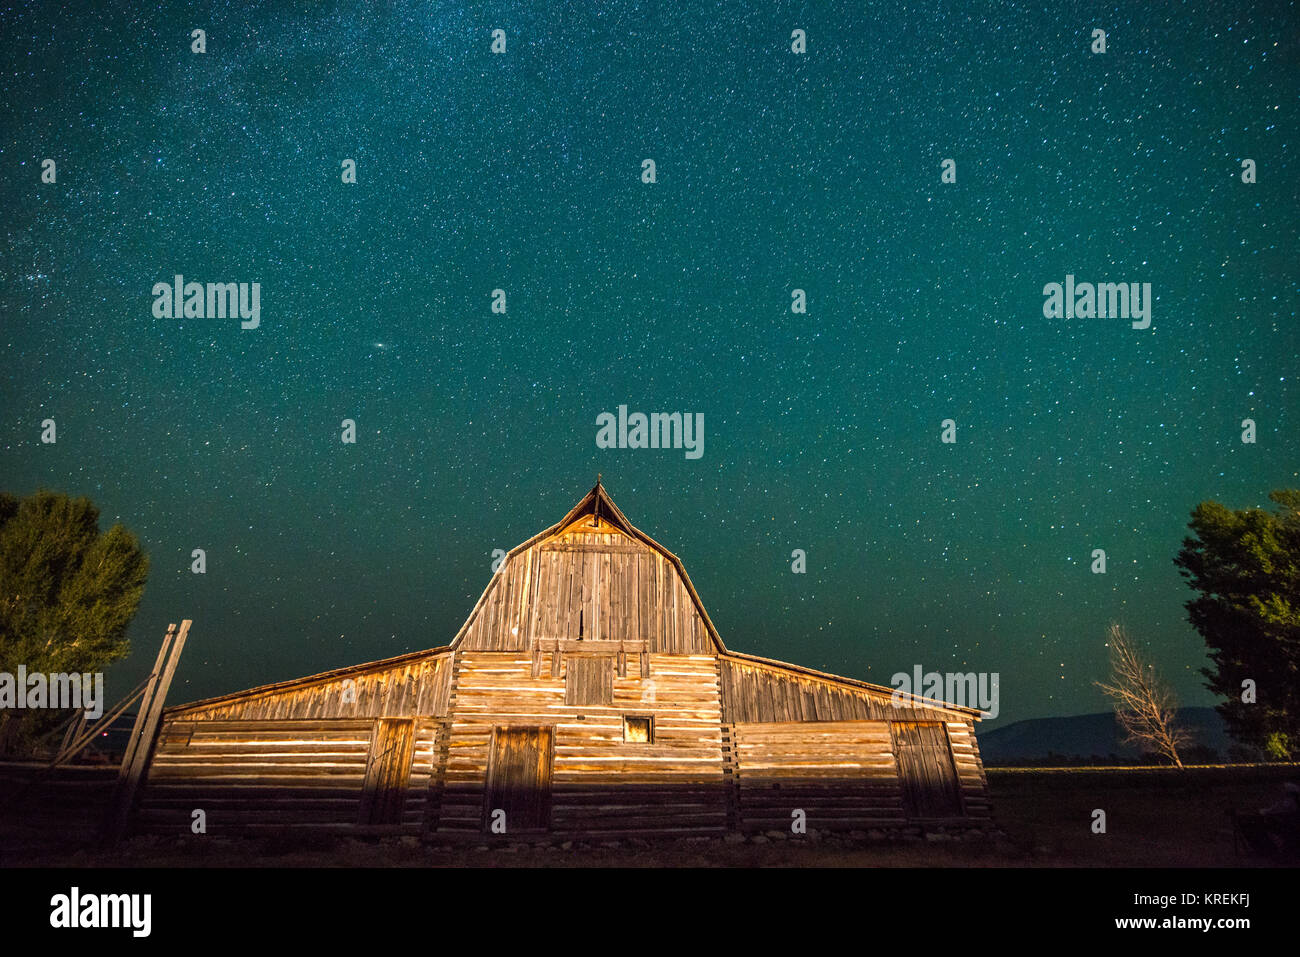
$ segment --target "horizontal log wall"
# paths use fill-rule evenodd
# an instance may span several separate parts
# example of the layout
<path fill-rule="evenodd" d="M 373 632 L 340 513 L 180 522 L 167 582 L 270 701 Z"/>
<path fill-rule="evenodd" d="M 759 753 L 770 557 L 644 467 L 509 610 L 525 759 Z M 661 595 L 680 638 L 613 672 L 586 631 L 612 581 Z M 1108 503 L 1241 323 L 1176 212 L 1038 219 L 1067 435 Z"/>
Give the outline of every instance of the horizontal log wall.
<path fill-rule="evenodd" d="M 948 721 L 946 725 L 953 759 L 956 768 L 965 814 L 968 818 L 986 820 L 991 817 L 991 807 L 986 776 L 972 722 Z"/>
<path fill-rule="evenodd" d="M 189 834 L 194 809 L 206 812 L 207 834 L 259 831 L 273 832 L 286 828 L 322 827 L 351 828 L 357 824 L 375 721 L 338 719 L 319 721 L 168 721 L 161 731 L 143 791 L 137 825 L 142 830 Z"/>
<path fill-rule="evenodd" d="M 144 822 L 170 828 L 189 826 L 189 809 L 211 805 L 224 825 L 354 827 L 361 818 L 409 831 L 476 834 L 482 830 L 488 765 L 494 726 L 553 728 L 550 830 L 557 834 L 702 833 L 734 826 L 789 829 L 791 809 L 803 808 L 811 828 L 852 829 L 902 821 L 904 803 L 889 721 L 942 722 L 967 816 L 988 818 L 988 790 L 971 721 L 964 712 L 923 706 L 894 707 L 888 691 L 718 652 L 675 558 L 602 520 L 594 527 L 589 516 L 509 557 L 485 591 L 451 652 L 445 649 L 167 711 L 146 790 Z M 653 742 L 624 742 L 625 714 L 653 717 Z M 408 774 L 372 750 L 386 736 L 412 752 Z M 399 815 L 389 798 L 395 777 L 408 784 Z M 580 685 L 565 680 L 569 667 L 588 670 Z"/>
<path fill-rule="evenodd" d="M 795 809 L 805 811 L 807 827 L 822 830 L 849 830 L 903 824 L 904 818 L 900 785 L 888 721 L 855 721 L 847 722 L 784 722 L 738 723 L 731 727 L 735 754 L 739 821 L 748 830 L 778 829 L 789 834 Z"/>
<path fill-rule="evenodd" d="M 457 647 L 469 651 L 514 651 L 528 649 L 534 642 L 578 639 L 648 643 L 652 652 L 679 654 L 708 654 L 717 650 L 677 568 L 658 551 L 603 522 L 593 529 L 587 516 L 565 530 L 507 559 L 489 584 Z"/>
<path fill-rule="evenodd" d="M 405 717 L 446 714 L 451 671 L 451 652 L 444 653 L 387 668 L 379 668 L 319 681 L 305 682 L 291 688 L 235 697 L 223 702 L 168 710 L 168 717 L 174 720 L 239 719 L 256 720 Z"/>
<path fill-rule="evenodd" d="M 715 657 L 650 655 L 650 675 L 641 678 L 638 658 L 628 658 L 627 677 L 614 677 L 612 706 L 566 705 L 564 675 L 532 677 L 530 655 L 459 652 L 445 775 L 437 823 L 439 832 L 478 832 L 482 827 L 484 794 L 493 726 L 554 726 L 555 734 L 550 831 L 561 834 L 703 833 L 724 831 L 726 818 L 718 679 Z M 623 714 L 648 715 L 654 717 L 654 742 L 629 744 L 623 740 Z"/>

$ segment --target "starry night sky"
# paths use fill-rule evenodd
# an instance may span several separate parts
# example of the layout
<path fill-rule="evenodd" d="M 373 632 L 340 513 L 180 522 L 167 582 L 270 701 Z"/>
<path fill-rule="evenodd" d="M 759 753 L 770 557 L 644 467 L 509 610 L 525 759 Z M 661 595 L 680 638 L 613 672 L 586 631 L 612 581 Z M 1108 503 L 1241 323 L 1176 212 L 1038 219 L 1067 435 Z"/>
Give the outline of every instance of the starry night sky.
<path fill-rule="evenodd" d="M 0 265 L 0 488 L 26 495 L 41 486 L 86 496 L 139 535 L 153 563 L 129 658 L 108 671 L 112 698 L 147 672 L 169 620 L 196 621 L 169 700 L 179 702 L 447 643 L 490 579 L 492 557 L 563 517 L 601 474 L 629 520 L 680 556 L 728 647 L 886 684 L 896 670 L 999 671 L 1002 720 L 1104 710 L 1105 625 L 1123 621 L 1190 705 L 1211 703 L 1198 675 L 1205 649 L 1181 609 L 1190 595 L 1172 563 L 1197 502 L 1264 507 L 1269 489 L 1298 485 L 1296 108 L 1300 92 L 1298 4 L 681 3 L 622 3 L 328 3 L 101 5 L 99 13 L 8 3 L 0 13 L 0 189 L 4 242 Z M 1073 273 L 1079 281 L 1152 283 L 1152 328 L 1139 332 L 1123 319 L 1044 319 L 1042 287 Z M 260 282 L 261 328 L 243 332 L 237 319 L 154 319 L 152 286 L 179 273 L 198 282 Z M 705 452 L 596 449 L 596 416 L 617 409 L 704 413 Z M 57 446 L 39 443 L 43 418 L 57 420 Z M 208 574 L 189 573 L 194 547 L 207 549 Z M 1240 443 L 1244 417 L 1258 421 L 1258 445 Z M 1090 573 L 1092 548 L 1107 550 L 1108 574 Z M 790 53 L 792 29 L 808 31 L 808 54 Z M 191 29 L 207 30 L 207 54 L 190 53 Z M 358 444 L 340 443 L 342 419 L 357 420 Z M 1090 53 L 1092 28 L 1108 30 L 1106 54 Z M 358 184 L 340 182 L 342 159 L 358 161 Z M 790 312 L 792 289 L 808 291 L 808 314 Z M 807 550 L 808 574 L 791 574 L 792 549 Z M 942 159 L 957 160 L 957 184 L 940 183 Z M 57 184 L 39 182 L 43 158 L 57 161 Z M 492 289 L 507 290 L 507 314 L 490 312 Z M 952 417 L 959 441 L 940 444 L 940 421 Z M 489 52 L 496 27 L 507 30 L 507 54 Z M 1258 183 L 1240 182 L 1245 157 L 1258 163 Z M 658 183 L 640 182 L 644 158 L 656 160 Z"/>

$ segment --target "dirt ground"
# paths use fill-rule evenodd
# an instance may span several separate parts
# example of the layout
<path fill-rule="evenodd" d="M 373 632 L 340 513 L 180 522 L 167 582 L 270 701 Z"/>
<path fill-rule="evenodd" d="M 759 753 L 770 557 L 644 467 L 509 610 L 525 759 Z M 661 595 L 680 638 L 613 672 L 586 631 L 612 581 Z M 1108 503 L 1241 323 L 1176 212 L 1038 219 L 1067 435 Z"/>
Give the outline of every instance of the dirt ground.
<path fill-rule="evenodd" d="M 1261 768 L 1206 767 L 1177 772 L 1155 769 L 989 770 L 995 826 L 961 838 L 946 833 L 856 840 L 815 833 L 796 838 L 775 832 L 748 838 L 625 841 L 610 847 L 597 842 L 424 844 L 413 838 L 314 838 L 289 835 L 243 839 L 188 834 L 178 838 L 131 837 L 111 852 L 94 848 L 93 827 L 100 808 L 41 800 L 37 794 L 13 803 L 0 793 L 0 866 L 327 867 L 800 867 L 1268 867 L 1295 863 L 1258 855 L 1234 845 L 1229 809 L 1254 810 L 1277 801 L 1282 781 L 1300 779 L 1300 769 L 1293 765 Z M 1093 833 L 1096 810 L 1105 811 L 1106 833 Z"/>

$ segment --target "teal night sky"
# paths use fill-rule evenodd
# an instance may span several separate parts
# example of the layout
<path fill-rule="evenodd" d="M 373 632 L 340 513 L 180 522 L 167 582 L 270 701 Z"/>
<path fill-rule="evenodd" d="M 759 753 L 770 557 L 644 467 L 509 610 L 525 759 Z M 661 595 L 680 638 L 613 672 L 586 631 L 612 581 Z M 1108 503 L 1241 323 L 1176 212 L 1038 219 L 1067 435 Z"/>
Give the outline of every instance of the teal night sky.
<path fill-rule="evenodd" d="M 50 2 L 0 9 L 0 344 L 0 488 L 25 495 L 42 486 L 89 497 L 141 537 L 153 564 L 129 659 L 109 671 L 110 699 L 145 674 L 169 620 L 196 621 L 170 698 L 174 703 L 448 643 L 490 578 L 492 556 L 558 520 L 593 484 L 597 472 L 630 520 L 680 556 L 729 647 L 886 684 L 897 670 L 1000 672 L 1002 720 L 1104 710 L 1105 626 L 1125 622 L 1190 705 L 1211 703 L 1199 684 L 1204 644 L 1183 618 L 1188 592 L 1172 563 L 1198 501 L 1262 507 L 1271 488 L 1300 486 L 1297 385 L 1299 5 L 1295 4 L 683 2 L 633 3 L 337 3 L 109 4 L 96 14 Z M 244 331 L 237 319 L 155 319 L 151 287 L 179 274 L 196 281 L 261 283 L 261 327 Z M 1043 287 L 1070 274 L 1080 281 L 1152 283 L 1152 327 L 1135 331 L 1126 319 L 1044 319 Z M 703 413 L 705 452 L 596 448 L 596 417 L 623 404 L 634 411 Z M 208 574 L 190 574 L 191 549 L 207 549 Z M 1106 549 L 1108 574 L 1090 573 L 1092 549 Z M 57 420 L 57 445 L 39 442 L 44 418 Z M 791 313 L 791 290 L 807 290 L 807 314 Z M 342 419 L 356 419 L 358 443 L 340 442 Z M 807 550 L 808 574 L 790 572 L 794 548 Z M 190 52 L 192 29 L 207 30 L 207 53 Z M 807 30 L 808 53 L 790 52 L 793 29 Z M 1090 52 L 1092 29 L 1107 30 L 1107 52 Z M 939 442 L 945 418 L 957 421 L 957 444 Z M 491 54 L 492 29 L 506 30 L 506 54 Z M 357 184 L 340 182 L 345 158 L 357 160 Z M 1258 443 L 1240 442 L 1246 417 L 1257 421 Z M 56 160 L 57 182 L 41 183 L 42 159 Z M 957 162 L 957 183 L 940 183 L 945 158 Z M 1241 182 L 1244 158 L 1256 161 L 1258 183 Z M 641 182 L 643 159 L 656 161 L 657 183 Z M 490 310 L 495 288 L 507 292 L 506 314 Z"/>

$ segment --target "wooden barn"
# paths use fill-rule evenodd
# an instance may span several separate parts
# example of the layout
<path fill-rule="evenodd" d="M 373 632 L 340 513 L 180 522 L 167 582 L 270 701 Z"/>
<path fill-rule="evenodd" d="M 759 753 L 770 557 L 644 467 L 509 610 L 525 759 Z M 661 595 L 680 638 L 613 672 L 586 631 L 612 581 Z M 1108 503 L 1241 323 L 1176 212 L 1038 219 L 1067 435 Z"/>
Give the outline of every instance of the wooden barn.
<path fill-rule="evenodd" d="M 406 833 L 438 839 L 494 833 L 591 837 L 789 829 L 799 810 L 818 831 L 988 823 L 987 784 L 974 733 L 976 710 L 915 699 L 900 707 L 891 702 L 892 689 L 726 649 L 678 558 L 629 523 L 599 482 L 563 520 L 510 551 L 459 631 L 445 646 L 165 709 L 133 820 L 136 830 L 189 832 L 192 810 L 203 809 L 209 833 L 315 828 L 372 833 Z"/>

